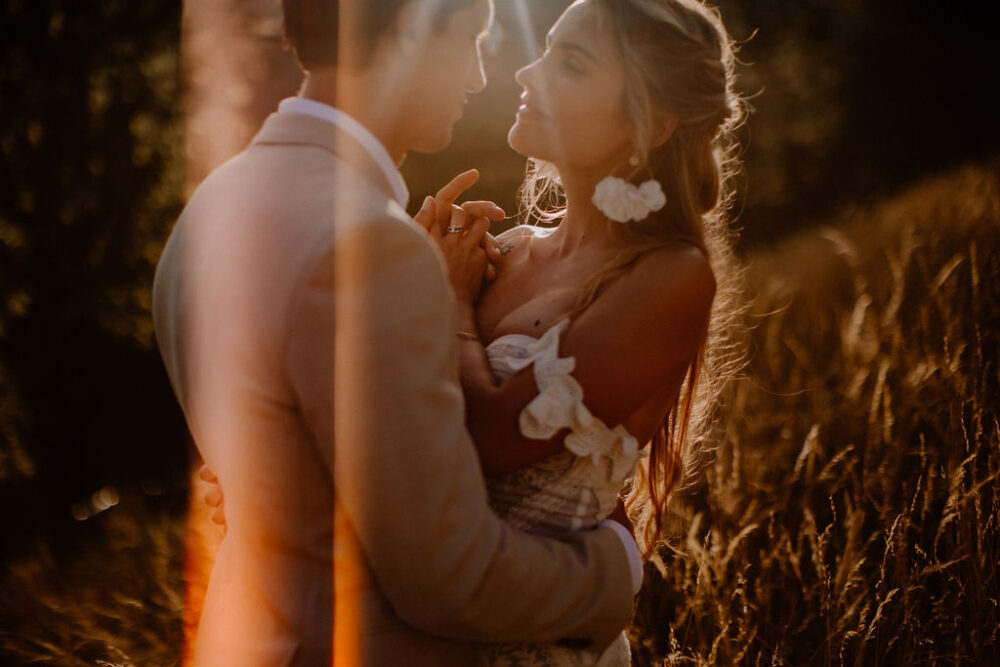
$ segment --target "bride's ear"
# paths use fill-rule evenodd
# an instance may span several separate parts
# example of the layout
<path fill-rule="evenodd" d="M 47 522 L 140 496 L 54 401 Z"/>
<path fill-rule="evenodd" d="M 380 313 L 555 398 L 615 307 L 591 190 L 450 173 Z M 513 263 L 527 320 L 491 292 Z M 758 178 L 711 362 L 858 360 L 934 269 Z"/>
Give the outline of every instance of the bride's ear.
<path fill-rule="evenodd" d="M 679 122 L 678 118 L 672 114 L 658 113 L 654 119 L 653 126 L 652 139 L 650 149 L 658 148 L 667 142 L 673 134 L 678 126 Z"/>

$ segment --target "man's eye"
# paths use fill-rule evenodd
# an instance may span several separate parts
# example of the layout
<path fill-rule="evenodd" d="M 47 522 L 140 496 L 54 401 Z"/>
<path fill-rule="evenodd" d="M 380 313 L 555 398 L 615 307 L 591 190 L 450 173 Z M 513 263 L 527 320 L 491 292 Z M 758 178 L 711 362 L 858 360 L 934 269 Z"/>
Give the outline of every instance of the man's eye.
<path fill-rule="evenodd" d="M 582 74 L 585 70 L 583 65 L 578 59 L 574 57 L 569 57 L 564 62 L 564 67 L 568 70 L 575 73 Z"/>

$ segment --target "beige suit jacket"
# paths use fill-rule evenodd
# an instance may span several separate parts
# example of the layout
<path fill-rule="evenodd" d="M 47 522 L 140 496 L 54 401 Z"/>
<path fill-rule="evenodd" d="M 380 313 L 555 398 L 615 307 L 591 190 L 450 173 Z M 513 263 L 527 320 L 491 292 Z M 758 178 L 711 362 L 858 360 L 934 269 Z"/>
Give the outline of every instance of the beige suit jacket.
<path fill-rule="evenodd" d="M 212 572 L 196 647 L 198 665 L 324 665 L 334 656 L 339 664 L 392 665 L 476 664 L 478 641 L 553 641 L 570 637 L 606 646 L 627 622 L 632 604 L 627 557 L 618 537 L 606 529 L 575 534 L 560 540 L 525 534 L 506 525 L 490 511 L 474 447 L 464 426 L 452 301 L 442 258 L 430 240 L 390 196 L 390 185 L 367 152 L 333 125 L 303 114 L 272 114 L 247 150 L 212 173 L 191 198 L 163 251 L 154 283 L 154 326 L 164 362 L 198 448 L 225 488 L 228 530 Z"/>

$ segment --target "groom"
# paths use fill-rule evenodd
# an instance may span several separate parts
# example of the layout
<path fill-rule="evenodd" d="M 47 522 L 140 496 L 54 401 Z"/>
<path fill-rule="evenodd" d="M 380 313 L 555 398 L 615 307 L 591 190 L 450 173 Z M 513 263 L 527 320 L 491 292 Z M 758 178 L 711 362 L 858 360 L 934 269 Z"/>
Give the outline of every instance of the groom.
<path fill-rule="evenodd" d="M 435 151 L 446 147 L 467 95 L 485 85 L 475 39 L 491 18 L 490 0 L 284 0 L 287 38 L 308 74 L 299 97 L 284 100 L 243 153 L 214 171 L 194 193 L 165 247 L 154 283 L 154 319 L 162 356 L 197 446 L 225 489 L 227 531 L 210 580 L 194 657 L 198 665 L 475 665 L 477 641 L 561 641 L 603 649 L 629 618 L 638 579 L 634 543 L 616 529 L 602 528 L 555 539 L 525 534 L 505 525 L 489 509 L 475 450 L 464 427 L 451 296 L 442 259 L 428 237 L 405 213 L 408 192 L 396 168 L 408 150 Z"/>

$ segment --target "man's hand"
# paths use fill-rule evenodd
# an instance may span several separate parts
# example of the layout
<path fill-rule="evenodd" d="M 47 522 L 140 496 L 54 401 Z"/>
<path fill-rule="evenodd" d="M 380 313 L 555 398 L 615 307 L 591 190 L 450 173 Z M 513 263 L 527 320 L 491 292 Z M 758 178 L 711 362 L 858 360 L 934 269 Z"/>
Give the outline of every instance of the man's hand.
<path fill-rule="evenodd" d="M 227 528 L 224 509 L 224 496 L 222 488 L 216 475 L 204 464 L 199 471 L 199 478 L 211 485 L 204 497 L 205 503 L 214 509 L 211 515 L 211 521 L 223 527 L 224 534 Z"/>
<path fill-rule="evenodd" d="M 631 536 L 635 539 L 634 527 L 628 515 L 623 501 L 621 497 L 618 497 L 618 502 L 615 508 L 607 518 L 620 524 L 626 528 Z"/>

